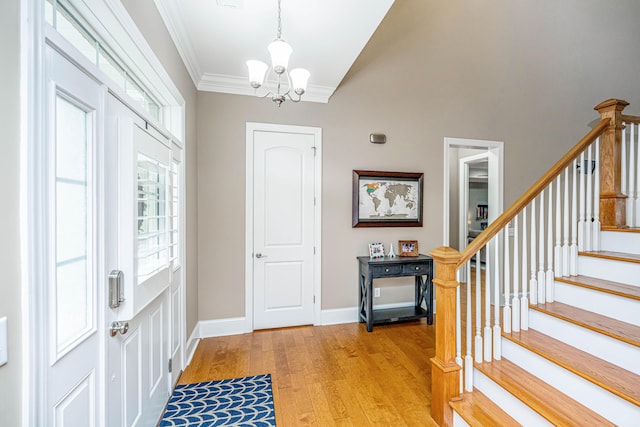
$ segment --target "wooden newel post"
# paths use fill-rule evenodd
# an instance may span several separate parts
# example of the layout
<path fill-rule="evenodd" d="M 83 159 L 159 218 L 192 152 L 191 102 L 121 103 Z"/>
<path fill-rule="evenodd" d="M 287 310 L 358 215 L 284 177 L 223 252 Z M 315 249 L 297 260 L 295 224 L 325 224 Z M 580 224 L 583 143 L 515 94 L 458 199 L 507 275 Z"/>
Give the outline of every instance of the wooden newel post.
<path fill-rule="evenodd" d="M 452 426 L 453 417 L 449 402 L 453 397 L 459 396 L 460 380 L 460 366 L 455 362 L 456 352 L 456 290 L 459 284 L 456 279 L 456 266 L 461 256 L 458 251 L 449 247 L 439 247 L 429 254 L 434 258 L 436 272 L 434 281 L 436 301 L 435 334 L 435 357 L 431 359 L 432 367 L 432 386 L 431 391 L 432 395 L 431 410 L 432 418 L 441 426 Z"/>
<path fill-rule="evenodd" d="M 600 113 L 602 119 L 611 118 L 609 125 L 601 135 L 600 150 L 600 220 L 602 228 L 621 228 L 626 227 L 626 200 L 627 196 L 621 193 L 622 178 L 621 173 L 621 150 L 623 125 L 621 116 L 623 110 L 629 103 L 623 100 L 610 99 L 597 105 L 594 109 Z"/>

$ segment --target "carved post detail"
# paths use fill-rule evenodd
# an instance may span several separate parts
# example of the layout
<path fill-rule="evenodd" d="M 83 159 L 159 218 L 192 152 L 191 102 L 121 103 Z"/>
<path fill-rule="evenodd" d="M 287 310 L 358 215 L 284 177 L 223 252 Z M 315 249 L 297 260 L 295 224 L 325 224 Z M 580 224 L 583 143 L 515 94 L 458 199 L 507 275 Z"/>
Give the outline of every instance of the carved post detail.
<path fill-rule="evenodd" d="M 600 113 L 602 119 L 611 118 L 609 125 L 601 135 L 600 152 L 600 220 L 602 228 L 626 228 L 626 200 L 627 196 L 621 193 L 621 150 L 623 125 L 621 116 L 623 110 L 629 103 L 623 100 L 610 99 L 597 105 L 594 109 Z"/>
<path fill-rule="evenodd" d="M 436 301 L 435 334 L 435 357 L 431 358 L 432 368 L 432 390 L 431 413 L 433 420 L 441 426 L 451 426 L 454 418 L 448 402 L 454 397 L 459 396 L 460 378 L 460 366 L 455 362 L 456 350 L 456 293 L 459 283 L 456 279 L 456 266 L 460 258 L 460 253 L 456 250 L 449 247 L 439 247 L 429 254 L 434 258 L 436 275 L 434 280 Z"/>

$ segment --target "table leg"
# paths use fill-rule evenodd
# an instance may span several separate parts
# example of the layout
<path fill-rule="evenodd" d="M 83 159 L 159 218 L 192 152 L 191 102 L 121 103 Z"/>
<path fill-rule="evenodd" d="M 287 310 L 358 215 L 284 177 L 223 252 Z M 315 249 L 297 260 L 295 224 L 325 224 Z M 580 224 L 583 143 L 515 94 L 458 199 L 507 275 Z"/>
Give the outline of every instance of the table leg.
<path fill-rule="evenodd" d="M 365 277 L 362 273 L 359 276 L 360 287 L 359 292 L 359 311 L 358 316 L 361 323 L 366 321 L 366 293 L 367 295 Z"/>
<path fill-rule="evenodd" d="M 373 330 L 373 324 L 372 303 L 373 284 L 372 286 L 373 279 L 370 276 L 367 280 L 367 284 L 366 288 L 367 292 L 366 299 L 366 317 L 367 331 L 370 332 Z"/>

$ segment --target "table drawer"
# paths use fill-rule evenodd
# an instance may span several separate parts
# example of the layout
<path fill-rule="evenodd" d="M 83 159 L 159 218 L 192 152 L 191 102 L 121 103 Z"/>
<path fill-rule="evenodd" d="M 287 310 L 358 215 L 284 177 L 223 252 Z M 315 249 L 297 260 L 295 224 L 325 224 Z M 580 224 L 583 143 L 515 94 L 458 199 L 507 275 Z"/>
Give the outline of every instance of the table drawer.
<path fill-rule="evenodd" d="M 429 271 L 429 267 L 425 264 L 409 264 L 407 265 L 403 265 L 403 271 L 402 269 L 403 274 L 412 275 L 420 275 L 418 274 L 424 275 L 428 273 Z"/>
<path fill-rule="evenodd" d="M 402 273 L 402 265 L 381 265 L 379 266 L 372 266 L 371 271 L 372 277 L 394 276 Z"/>

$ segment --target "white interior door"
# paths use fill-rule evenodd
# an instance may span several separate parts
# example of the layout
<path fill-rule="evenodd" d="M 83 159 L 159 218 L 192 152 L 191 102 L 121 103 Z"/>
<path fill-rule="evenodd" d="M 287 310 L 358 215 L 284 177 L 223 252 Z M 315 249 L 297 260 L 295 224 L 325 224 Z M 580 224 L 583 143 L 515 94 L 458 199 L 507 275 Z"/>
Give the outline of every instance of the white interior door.
<path fill-rule="evenodd" d="M 257 129 L 252 132 L 253 156 L 253 328 L 258 329 L 310 324 L 314 324 L 314 269 L 315 211 L 314 207 L 315 193 L 315 163 L 314 158 L 318 133 L 315 128 L 308 129 L 282 126 L 278 129 L 261 130 Z"/>
<path fill-rule="evenodd" d="M 40 425 L 63 426 L 100 426 L 104 411 L 104 379 L 101 356 L 102 343 L 105 338 L 102 287 L 104 251 L 102 238 L 105 230 L 102 214 L 102 174 L 104 170 L 100 133 L 103 115 L 103 88 L 52 47 L 46 46 L 47 103 L 46 112 L 48 127 L 46 134 L 47 143 L 43 153 L 44 201 L 40 207 L 43 216 L 42 251 L 43 307 L 45 311 L 40 331 L 43 338 L 42 374 L 38 379 L 43 382 L 46 406 Z"/>

